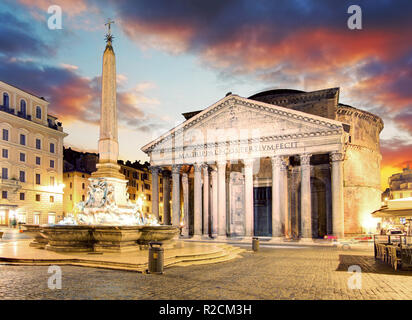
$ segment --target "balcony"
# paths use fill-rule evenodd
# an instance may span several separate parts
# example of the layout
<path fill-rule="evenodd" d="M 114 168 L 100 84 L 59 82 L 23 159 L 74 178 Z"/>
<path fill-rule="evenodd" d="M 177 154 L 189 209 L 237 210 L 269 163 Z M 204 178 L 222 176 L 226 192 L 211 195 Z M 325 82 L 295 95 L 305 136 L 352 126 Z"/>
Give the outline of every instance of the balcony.
<path fill-rule="evenodd" d="M 11 114 L 15 114 L 14 112 L 15 110 L 7 106 L 0 105 L 0 111 L 3 111 Z"/>
<path fill-rule="evenodd" d="M 28 121 L 32 121 L 32 116 L 27 114 L 20 111 L 18 111 L 16 115 L 15 110 L 15 109 L 8 107 L 9 106 L 0 105 L 0 111 L 3 111 L 16 116 L 20 118 L 28 120 Z M 49 119 L 48 119 L 47 123 L 47 127 L 59 131 L 63 131 L 62 124 L 61 122 L 54 122 Z"/>
<path fill-rule="evenodd" d="M 21 118 L 26 119 L 30 121 L 31 121 L 31 115 L 27 115 L 26 113 L 22 113 L 21 111 L 18 111 L 17 116 Z"/>
<path fill-rule="evenodd" d="M 0 188 L 4 189 L 8 189 L 14 192 L 17 192 L 22 187 L 19 181 L 15 179 L 8 179 L 0 178 Z"/>

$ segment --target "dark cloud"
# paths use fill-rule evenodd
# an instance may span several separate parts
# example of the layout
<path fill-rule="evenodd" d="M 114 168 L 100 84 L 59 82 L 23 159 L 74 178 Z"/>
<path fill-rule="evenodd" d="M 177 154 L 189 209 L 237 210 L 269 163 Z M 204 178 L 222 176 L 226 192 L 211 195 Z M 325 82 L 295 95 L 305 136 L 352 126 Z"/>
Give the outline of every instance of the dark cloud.
<path fill-rule="evenodd" d="M 96 77 L 91 79 L 80 76 L 75 70 L 69 69 L 63 67 L 47 66 L 42 66 L 37 63 L 29 61 L 12 60 L 0 57 L 0 79 L 5 82 L 31 92 L 36 95 L 45 97 L 50 103 L 49 112 L 59 118 L 63 123 L 79 121 L 97 125 L 99 120 L 100 112 L 100 77 Z M 152 124 L 161 121 L 156 117 L 150 116 L 143 111 L 139 98 L 144 94 L 120 88 L 117 95 L 119 123 L 135 130 L 147 132 Z"/>
<path fill-rule="evenodd" d="M 0 55 L 11 57 L 38 57 L 40 56 L 54 54 L 54 49 L 46 44 L 41 38 L 35 34 L 33 26 L 29 23 L 18 19 L 9 12 L 0 12 L 0 32 L 1 36 Z"/>
<path fill-rule="evenodd" d="M 412 105 L 409 106 L 409 107 L 403 110 L 394 117 L 394 121 L 402 128 L 411 134 L 412 137 Z M 411 159 L 412 161 L 412 156 Z"/>

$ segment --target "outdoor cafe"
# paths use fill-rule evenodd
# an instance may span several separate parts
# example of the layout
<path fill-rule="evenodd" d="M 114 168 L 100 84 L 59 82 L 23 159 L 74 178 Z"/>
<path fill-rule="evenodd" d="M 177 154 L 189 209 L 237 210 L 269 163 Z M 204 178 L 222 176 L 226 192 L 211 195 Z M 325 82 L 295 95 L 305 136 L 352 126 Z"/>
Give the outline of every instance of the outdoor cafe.
<path fill-rule="evenodd" d="M 412 208 L 407 201 L 402 201 L 396 200 L 394 201 L 389 201 L 387 205 L 372 213 L 373 218 L 380 218 L 380 235 L 374 235 L 374 250 L 375 258 L 391 265 L 395 270 L 412 268 Z"/>

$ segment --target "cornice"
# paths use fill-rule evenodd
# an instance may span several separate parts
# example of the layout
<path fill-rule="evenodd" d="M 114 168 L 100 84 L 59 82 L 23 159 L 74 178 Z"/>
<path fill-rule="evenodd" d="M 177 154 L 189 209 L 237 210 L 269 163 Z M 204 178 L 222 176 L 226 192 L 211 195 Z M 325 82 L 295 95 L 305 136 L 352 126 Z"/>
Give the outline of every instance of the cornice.
<path fill-rule="evenodd" d="M 337 114 L 343 115 L 354 116 L 360 119 L 364 119 L 367 120 L 372 121 L 380 126 L 380 131 L 383 129 L 384 125 L 383 120 L 378 116 L 366 111 L 362 110 L 349 106 L 344 105 L 340 105 L 337 109 Z"/>

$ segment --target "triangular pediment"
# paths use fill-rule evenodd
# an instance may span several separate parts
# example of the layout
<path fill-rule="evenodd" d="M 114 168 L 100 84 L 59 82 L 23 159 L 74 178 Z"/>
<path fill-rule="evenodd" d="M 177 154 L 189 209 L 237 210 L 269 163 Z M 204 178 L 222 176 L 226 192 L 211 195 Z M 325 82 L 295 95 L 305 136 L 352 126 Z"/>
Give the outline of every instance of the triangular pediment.
<path fill-rule="evenodd" d="M 213 140 L 208 139 L 208 142 L 218 143 L 239 140 L 239 136 L 256 137 L 262 138 L 269 137 L 301 138 L 300 137 L 321 135 L 342 130 L 342 123 L 337 121 L 282 107 L 244 98 L 235 95 L 231 95 L 219 101 L 152 142 L 142 148 L 143 152 L 150 152 L 155 148 L 172 148 L 174 143 L 171 140 L 181 141 L 185 147 L 204 141 L 207 136 L 213 135 Z M 199 136 L 204 138 L 199 139 Z"/>

